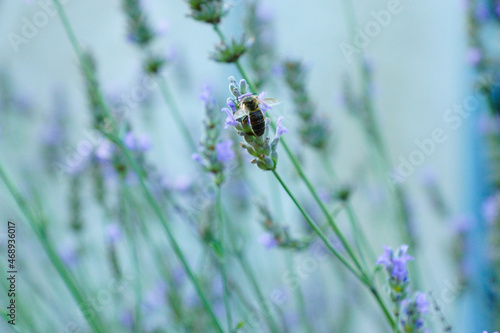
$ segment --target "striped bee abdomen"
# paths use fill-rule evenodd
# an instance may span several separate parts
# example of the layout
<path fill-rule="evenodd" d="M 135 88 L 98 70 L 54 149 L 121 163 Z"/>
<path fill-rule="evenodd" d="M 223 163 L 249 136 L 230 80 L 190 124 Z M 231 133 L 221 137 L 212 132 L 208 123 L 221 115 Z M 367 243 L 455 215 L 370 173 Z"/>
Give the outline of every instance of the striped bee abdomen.
<path fill-rule="evenodd" d="M 250 111 L 249 118 L 250 116 L 250 123 L 253 131 L 256 136 L 261 136 L 264 134 L 266 125 L 265 117 L 263 113 L 260 109 L 255 109 L 257 110 Z"/>

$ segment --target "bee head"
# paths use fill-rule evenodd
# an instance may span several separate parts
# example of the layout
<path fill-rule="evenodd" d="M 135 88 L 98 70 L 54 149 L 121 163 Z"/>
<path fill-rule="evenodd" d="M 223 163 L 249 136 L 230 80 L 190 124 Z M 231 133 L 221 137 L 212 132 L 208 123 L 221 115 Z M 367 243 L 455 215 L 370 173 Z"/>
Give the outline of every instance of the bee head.
<path fill-rule="evenodd" d="M 257 97 L 252 95 L 249 95 L 242 98 L 241 103 L 243 103 L 248 109 L 253 110 L 257 108 L 258 106 L 258 99 Z"/>

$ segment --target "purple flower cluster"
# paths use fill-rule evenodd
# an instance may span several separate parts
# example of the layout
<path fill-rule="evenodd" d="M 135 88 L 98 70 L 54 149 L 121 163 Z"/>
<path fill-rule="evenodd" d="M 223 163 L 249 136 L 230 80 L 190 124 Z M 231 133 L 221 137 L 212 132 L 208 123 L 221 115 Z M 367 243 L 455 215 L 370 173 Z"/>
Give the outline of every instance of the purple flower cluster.
<path fill-rule="evenodd" d="M 215 178 L 215 183 L 219 185 L 225 180 L 224 170 L 226 164 L 235 158 L 235 154 L 232 147 L 234 143 L 230 140 L 220 141 L 219 120 L 216 114 L 216 101 L 209 86 L 204 86 L 202 93 L 198 96 L 204 105 L 206 113 L 206 117 L 204 121 L 204 136 L 200 142 L 200 148 L 199 153 L 193 153 L 192 158 L 200 164 L 204 170 L 213 174 Z M 228 109 L 228 114 L 232 114 Z"/>
<path fill-rule="evenodd" d="M 401 245 L 396 254 L 394 252 L 390 247 L 384 245 L 384 254 L 379 257 L 375 265 L 383 265 L 387 270 L 391 278 L 395 284 L 401 285 L 407 282 L 408 278 L 407 263 L 415 258 L 407 254 L 408 245 Z"/>
<path fill-rule="evenodd" d="M 418 292 L 411 299 L 407 299 L 403 300 L 401 304 L 402 312 L 401 325 L 403 326 L 404 332 L 415 333 L 420 332 L 424 332 L 425 326 L 424 315 L 429 312 L 429 302 L 425 293 Z"/>

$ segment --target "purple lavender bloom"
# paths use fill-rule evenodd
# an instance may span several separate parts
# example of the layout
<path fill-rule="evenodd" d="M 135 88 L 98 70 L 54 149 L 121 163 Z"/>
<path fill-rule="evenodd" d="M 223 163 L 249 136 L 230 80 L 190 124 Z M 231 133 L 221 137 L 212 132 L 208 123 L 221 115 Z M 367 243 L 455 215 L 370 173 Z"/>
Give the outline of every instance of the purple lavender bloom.
<path fill-rule="evenodd" d="M 467 55 L 467 60 L 470 65 L 474 66 L 478 65 L 482 58 L 482 56 L 481 51 L 477 48 L 474 47 L 469 49 Z"/>
<path fill-rule="evenodd" d="M 490 12 L 487 4 L 482 2 L 480 3 L 478 3 L 478 4 L 475 11 L 475 15 L 476 19 L 480 22 L 484 22 L 488 20 L 490 16 Z"/>
<path fill-rule="evenodd" d="M 191 156 L 192 159 L 197 162 L 201 164 L 203 164 L 202 160 L 202 156 L 201 158 L 200 154 L 197 153 L 193 153 Z"/>
<path fill-rule="evenodd" d="M 165 282 L 161 281 L 160 281 L 155 284 L 154 288 L 147 293 L 145 302 L 144 307 L 149 311 L 151 311 L 159 308 L 164 305 L 166 300 L 165 297 L 167 290 L 167 286 Z"/>
<path fill-rule="evenodd" d="M 113 244 L 120 240 L 122 237 L 122 232 L 120 226 L 116 223 L 112 223 L 106 227 L 106 232 L 108 240 L 111 244 Z"/>
<path fill-rule="evenodd" d="M 145 152 L 151 149 L 152 144 L 149 135 L 145 134 L 143 134 L 138 137 L 135 136 L 132 132 L 128 132 L 125 136 L 123 140 L 126 147 L 130 150 L 135 150 L 141 152 Z"/>
<path fill-rule="evenodd" d="M 421 292 L 417 292 L 413 298 L 404 299 L 401 303 L 401 307 L 403 311 L 404 316 L 402 316 L 401 323 L 405 332 L 410 332 L 414 333 L 421 332 L 425 332 L 425 326 L 424 315 L 429 312 L 429 303 L 426 294 Z"/>
<path fill-rule="evenodd" d="M 276 131 L 275 140 L 277 139 L 279 140 L 282 134 L 288 133 L 288 129 L 282 125 L 282 122 L 284 118 L 283 116 L 280 116 L 277 121 L 277 127 Z"/>
<path fill-rule="evenodd" d="M 229 125 L 232 126 L 236 126 L 238 123 L 235 119 L 232 112 L 227 108 L 222 108 L 222 110 L 221 111 L 226 113 L 227 115 L 227 117 L 225 121 L 225 128 L 226 130 Z"/>
<path fill-rule="evenodd" d="M 125 136 L 123 140 L 124 144 L 127 148 L 131 150 L 135 150 L 136 148 L 136 141 L 133 133 L 132 132 L 128 132 Z"/>
<path fill-rule="evenodd" d="M 148 134 L 143 134 L 137 138 L 136 143 L 136 144 L 138 151 L 145 152 L 150 150 L 152 146 L 151 140 Z"/>
<path fill-rule="evenodd" d="M 474 221 L 472 217 L 468 215 L 464 214 L 463 214 L 451 218 L 450 223 L 453 231 L 457 234 L 462 234 L 467 232 L 471 227 Z"/>
<path fill-rule="evenodd" d="M 435 170 L 432 168 L 426 168 L 422 171 L 421 176 L 421 180 L 424 185 L 428 187 L 436 185 L 437 181 L 437 176 Z"/>
<path fill-rule="evenodd" d="M 277 246 L 277 242 L 275 238 L 274 235 L 273 235 L 269 233 L 264 233 L 258 237 L 258 242 L 264 245 L 266 249 L 270 249 Z"/>
<path fill-rule="evenodd" d="M 156 27 L 156 31 L 157 35 L 162 36 L 167 34 L 170 29 L 170 24 L 168 20 L 164 19 L 160 21 Z"/>
<path fill-rule="evenodd" d="M 417 307 L 417 311 L 422 314 L 424 314 L 428 313 L 429 309 L 429 301 L 427 300 L 427 296 L 425 293 L 419 292 L 418 292 L 416 296 L 416 298 L 415 303 Z"/>
<path fill-rule="evenodd" d="M 388 268 L 390 267 L 392 260 L 393 253 L 391 248 L 385 245 L 383 245 L 384 249 L 384 253 L 379 257 L 376 263 L 376 265 L 380 265 L 381 264 Z"/>
<path fill-rule="evenodd" d="M 217 156 L 217 160 L 222 163 L 227 162 L 235 158 L 235 154 L 232 148 L 233 143 L 231 140 L 227 140 L 219 143 L 217 143 L 215 147 Z"/>
<path fill-rule="evenodd" d="M 265 3 L 259 3 L 256 9 L 256 14 L 259 20 L 260 20 L 264 23 L 270 22 L 273 19 L 274 15 L 274 10 L 269 4 Z"/>
<path fill-rule="evenodd" d="M 70 244 L 64 244 L 59 248 L 58 252 L 60 257 L 64 264 L 68 267 L 73 267 L 77 265 L 78 261 L 78 254 L 75 248 Z"/>
<path fill-rule="evenodd" d="M 127 328 L 131 328 L 134 322 L 132 313 L 130 311 L 126 310 L 121 313 L 119 317 L 120 322 L 123 326 Z"/>
<path fill-rule="evenodd" d="M 407 281 L 408 273 L 406 266 L 408 262 L 414 259 L 412 256 L 407 254 L 408 245 L 401 245 L 397 252 L 396 256 L 393 251 L 390 247 L 384 246 L 384 253 L 378 259 L 376 263 L 378 265 L 382 264 L 387 270 L 390 274 L 392 278 L 394 278 L 396 283 L 400 282 L 403 283 Z"/>
<path fill-rule="evenodd" d="M 228 98 L 226 104 L 227 102 L 227 106 L 233 111 L 233 114 L 237 111 L 236 106 L 231 98 Z"/>
<path fill-rule="evenodd" d="M 482 214 L 485 221 L 491 225 L 493 225 L 498 219 L 499 215 L 499 211 L 500 195 L 496 194 L 491 196 L 485 200 L 482 206 Z"/>
<path fill-rule="evenodd" d="M 203 102 L 205 106 L 212 102 L 214 98 L 213 99 L 212 94 L 211 87 L 207 84 L 206 83 L 203 87 L 202 91 L 198 96 L 199 99 Z"/>
<path fill-rule="evenodd" d="M 98 161 L 102 162 L 109 161 L 111 158 L 113 153 L 114 147 L 112 143 L 108 140 L 105 140 L 97 147 L 95 151 L 95 155 Z"/>

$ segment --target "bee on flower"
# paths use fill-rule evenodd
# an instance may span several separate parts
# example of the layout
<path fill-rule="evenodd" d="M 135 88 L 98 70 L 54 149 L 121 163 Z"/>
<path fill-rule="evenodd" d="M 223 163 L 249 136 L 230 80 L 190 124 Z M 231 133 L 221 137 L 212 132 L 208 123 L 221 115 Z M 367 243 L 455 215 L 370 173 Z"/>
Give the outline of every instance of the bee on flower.
<path fill-rule="evenodd" d="M 281 135 L 289 131 L 282 125 L 283 117 L 278 117 L 274 139 L 271 141 L 268 135 L 268 131 L 270 120 L 265 113 L 280 102 L 276 99 L 266 98 L 264 92 L 257 96 L 247 91 L 248 84 L 243 78 L 238 85 L 235 79 L 232 75 L 229 79 L 229 90 L 234 98 L 228 98 L 227 103 L 228 108 L 223 108 L 221 111 L 226 113 L 227 117 L 225 123 L 225 128 L 232 126 L 238 131 L 238 134 L 244 138 L 245 142 L 239 144 L 242 148 L 246 149 L 249 154 L 255 157 L 251 162 L 263 170 L 275 170 L 278 156 L 276 151 Z"/>

